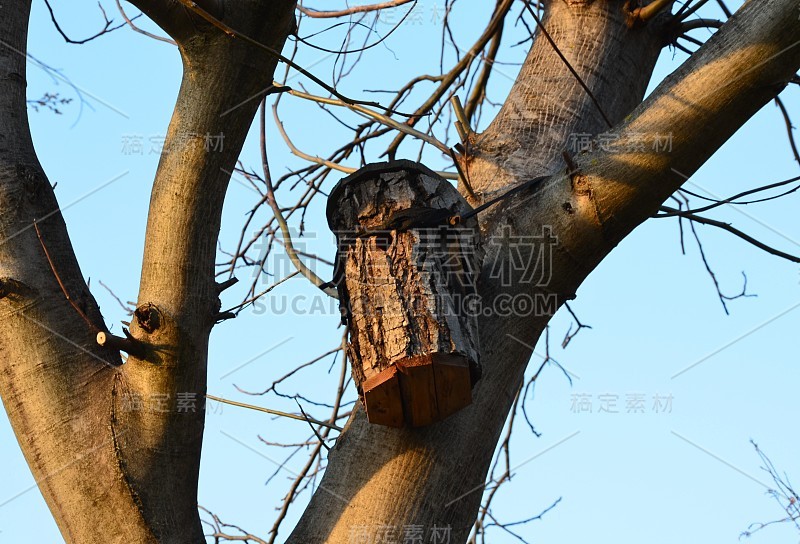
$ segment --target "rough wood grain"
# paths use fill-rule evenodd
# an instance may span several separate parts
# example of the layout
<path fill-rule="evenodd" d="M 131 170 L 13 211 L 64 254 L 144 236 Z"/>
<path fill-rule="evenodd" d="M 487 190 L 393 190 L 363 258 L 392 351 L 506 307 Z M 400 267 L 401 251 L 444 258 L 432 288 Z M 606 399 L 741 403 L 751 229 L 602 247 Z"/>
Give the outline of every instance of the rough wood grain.
<path fill-rule="evenodd" d="M 477 319 L 463 310 L 465 300 L 475 289 L 477 224 L 474 219 L 454 226 L 448 220 L 469 210 L 469 206 L 450 183 L 421 165 L 407 160 L 375 165 L 343 180 L 332 192 L 328 212 L 329 224 L 339 238 L 339 266 L 346 280 L 339 282 L 340 300 L 345 307 L 350 333 L 348 353 L 353 366 L 353 376 L 371 422 L 394 426 L 422 426 L 441 420 L 471 402 L 471 374 L 476 377 L 478 369 Z"/>

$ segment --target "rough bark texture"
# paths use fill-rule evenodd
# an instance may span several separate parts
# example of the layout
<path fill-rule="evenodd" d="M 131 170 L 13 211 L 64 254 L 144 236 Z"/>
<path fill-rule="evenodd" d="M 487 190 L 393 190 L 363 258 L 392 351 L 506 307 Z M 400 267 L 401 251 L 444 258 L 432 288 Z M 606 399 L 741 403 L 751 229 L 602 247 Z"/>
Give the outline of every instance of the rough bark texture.
<path fill-rule="evenodd" d="M 228 35 L 174 2 L 160 2 L 149 11 L 179 42 L 185 74 L 153 190 L 138 309 L 130 332 L 145 345 L 147 355 L 142 359 L 131 357 L 123 367 L 118 352 L 97 345 L 95 335 L 107 329 L 81 275 L 52 189 L 36 159 L 27 124 L 25 94 L 25 50 L 30 1 L 14 0 L 0 6 L 0 32 L 6 45 L 0 48 L 0 276 L 5 296 L 0 299 L 0 394 L 26 457 L 66 541 L 75 543 L 204 542 L 197 509 L 196 496 L 204 412 L 176 409 L 177 395 L 193 395 L 200 407 L 205 393 L 207 341 L 218 307 L 213 266 L 221 209 L 227 183 L 263 91 L 271 84 L 276 56 Z M 279 51 L 294 22 L 294 1 L 245 1 L 221 19 L 250 37 Z M 208 150 L 207 137 L 218 137 L 225 143 Z M 68 301 L 59 284 L 59 278 L 72 301 Z M 199 3 L 212 10 L 217 2 Z"/>
<path fill-rule="evenodd" d="M 658 19 L 639 29 L 628 29 L 620 1 L 570 2 L 548 1 L 545 23 L 558 46 L 590 88 L 622 140 L 672 133 L 673 153 L 599 153 L 578 158 L 579 173 L 567 176 L 561 154 L 568 149 L 569 134 L 598 134 L 609 129 L 587 95 L 541 36 L 536 40 L 509 97 L 497 118 L 484 133 L 473 137 L 464 171 L 482 198 L 541 174 L 553 174 L 534 194 L 520 194 L 482 217 L 481 226 L 487 251 L 478 294 L 489 307 L 502 296 L 555 295 L 559 304 L 569 297 L 609 251 L 686 180 L 668 170 L 672 164 L 689 176 L 740 126 L 783 87 L 800 65 L 800 23 L 797 18 L 798 1 L 776 0 L 747 3 L 726 26 L 637 109 L 664 38 Z M 446 421 L 423 429 L 395 430 L 369 425 L 360 411 L 355 414 L 334 448 L 322 484 L 288 541 L 294 543 L 346 542 L 354 527 L 378 532 L 381 526 L 450 526 L 453 542 L 465 541 L 480 503 L 482 485 L 495 445 L 536 340 L 550 317 L 549 311 L 525 316 L 493 315 L 480 319 L 481 360 L 485 374 L 474 390 L 473 404 Z M 492 279 L 491 269 L 509 254 L 491 247 L 500 236 L 544 236 L 547 228 L 558 240 L 550 259 L 550 282 L 507 285 Z"/>
<path fill-rule="evenodd" d="M 474 390 L 473 404 L 443 422 L 419 429 L 393 429 L 369 424 L 358 409 L 333 449 L 323 482 L 288 541 L 300 544 L 349 542 L 354 527 L 450 526 L 452 542 L 465 541 L 478 509 L 485 474 L 535 341 L 552 314 L 618 242 L 645 219 L 757 110 L 780 91 L 800 65 L 798 0 L 751 1 L 641 105 L 643 94 L 666 34 L 659 18 L 630 30 L 620 0 L 549 0 L 544 21 L 555 42 L 595 95 L 618 140 L 615 149 L 577 155 L 567 172 L 561 156 L 573 134 L 598 134 L 609 129 L 596 106 L 543 37 L 537 37 L 507 101 L 486 132 L 471 137 L 463 168 L 480 201 L 536 176 L 551 176 L 536 188 L 521 192 L 481 215 L 480 228 L 485 255 L 477 294 L 488 311 L 479 321 L 479 352 L 485 374 Z M 81 274 L 52 190 L 34 154 L 26 119 L 24 51 L 30 0 L 6 0 L 0 8 L 0 184 L 0 393 L 25 455 L 67 542 L 202 542 L 195 497 L 203 423 L 203 413 L 179 413 L 173 407 L 178 393 L 202 395 L 205 391 L 206 348 L 217 305 L 212 263 L 227 180 L 258 102 L 251 99 L 269 86 L 275 56 L 225 33 L 176 0 L 135 2 L 179 42 L 186 72 L 153 191 L 138 310 L 131 332 L 146 347 L 146 356 L 120 365 L 119 353 L 96 345 L 95 334 L 106 329 Z M 287 0 L 241 0 L 234 8 L 218 0 L 202 0 L 196 4 L 235 29 L 278 50 L 292 27 L 294 2 Z M 505 282 L 511 239 L 534 236 L 536 249 L 549 248 L 534 277 Z M 526 316 L 502 311 L 495 303 L 525 296 L 548 301 Z M 123 410 L 124 396 L 167 396 L 167 410 Z M 636 140 L 651 141 L 670 133 L 671 151 L 636 148 Z M 200 138 L 224 134 L 224 149 L 207 151 Z"/>
<path fill-rule="evenodd" d="M 184 76 L 152 191 L 137 311 L 130 330 L 135 338 L 154 347 L 146 361 L 130 358 L 115 386 L 118 401 L 114 408 L 123 452 L 120 456 L 148 518 L 168 523 L 167 534 L 180 534 L 192 520 L 196 540 L 202 538 L 197 516 L 196 489 L 205 412 L 178 409 L 178 396 L 196 398 L 202 407 L 206 391 L 207 341 L 220 307 L 214 277 L 214 262 L 223 202 L 229 179 L 264 90 L 269 86 L 278 59 L 238 39 L 210 29 L 186 39 L 180 48 L 184 64 Z M 293 1 L 248 1 L 234 11 L 225 23 L 279 51 L 293 24 Z M 155 394 L 167 395 L 167 407 L 146 403 L 140 410 L 123 410 L 125 394 L 150 398 Z M 177 486 L 187 487 L 187 500 L 175 501 L 172 497 Z M 209 145 L 209 138 L 217 138 L 218 145 Z"/>
<path fill-rule="evenodd" d="M 545 38 L 537 35 L 515 84 L 499 112 L 484 133 L 473 135 L 465 170 L 477 192 L 491 193 L 537 175 L 551 174 L 563 165 L 561 154 L 570 147 L 570 136 L 584 134 L 596 135 L 609 129 L 599 110 Z M 664 17 L 659 17 L 642 28 L 628 29 L 622 2 L 614 0 L 552 0 L 547 2 L 543 23 L 560 50 L 598 100 L 605 116 L 613 123 L 618 122 L 641 101 L 657 59 L 665 42 Z"/>
<path fill-rule="evenodd" d="M 4 278 L 6 296 L 0 299 L 0 393 L 26 458 L 67 542 L 96 542 L 101 527 L 108 542 L 145 542 L 152 540 L 120 468 L 110 427 L 113 381 L 121 362 L 119 355 L 100 348 L 93 339 L 98 329 L 104 327 L 97 305 L 85 285 L 51 187 L 35 155 L 27 123 L 25 56 L 17 51 L 25 51 L 29 1 L 5 2 L 0 11 L 0 34 L 7 46 L 0 47 L 0 260 L 0 277 Z M 87 324 L 63 294 L 32 222 L 36 221 L 45 247 L 68 293 L 91 321 Z"/>
<path fill-rule="evenodd" d="M 479 374 L 477 318 L 461 309 L 475 294 L 477 275 L 477 222 L 474 217 L 456 224 L 454 219 L 472 210 L 451 184 L 426 168 L 409 161 L 374 164 L 341 181 L 330 194 L 328 206 L 328 222 L 339 240 L 338 269 L 344 275 L 338 285 L 340 303 L 345 309 L 349 332 L 348 356 L 352 365 L 354 381 L 370 421 L 397 427 L 402 425 L 421 426 L 443 419 L 471 402 L 470 367 L 475 378 Z"/>

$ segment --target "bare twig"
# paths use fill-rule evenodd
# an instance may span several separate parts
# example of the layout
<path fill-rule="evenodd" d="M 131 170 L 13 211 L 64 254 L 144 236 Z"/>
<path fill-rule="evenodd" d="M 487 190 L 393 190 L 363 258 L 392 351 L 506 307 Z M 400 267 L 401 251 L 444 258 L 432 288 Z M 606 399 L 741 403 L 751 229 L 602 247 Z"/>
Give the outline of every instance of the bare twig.
<path fill-rule="evenodd" d="M 84 44 L 106 34 L 114 31 L 125 26 L 125 23 L 115 26 L 113 26 L 113 20 L 108 19 L 107 15 L 102 5 L 98 1 L 98 6 L 102 14 L 104 21 L 104 27 L 97 33 L 87 38 L 80 40 L 73 40 L 67 35 L 58 22 L 49 0 L 45 0 L 45 4 L 49 12 L 52 21 L 56 29 L 66 42 L 72 44 Z M 135 19 L 142 15 L 138 15 Z M 129 22 L 126 17 L 126 22 Z"/>
<path fill-rule="evenodd" d="M 272 210 L 283 236 L 283 243 L 290 260 L 302 275 L 328 295 L 334 298 L 339 298 L 335 288 L 325 287 L 326 282 L 305 265 L 294 249 L 290 229 L 276 200 L 268 160 L 266 142 L 266 101 L 262 100 L 260 111 L 260 119 L 261 127 L 260 144 L 264 177 L 267 188 L 266 196 L 268 204 Z"/>
<path fill-rule="evenodd" d="M 800 263 L 800 257 L 789 254 L 774 248 L 733 227 L 727 223 L 697 215 L 690 212 L 680 212 L 679 210 L 662 205 L 661 210 L 674 215 L 679 215 L 692 221 L 720 228 L 733 234 L 764 251 L 771 254 L 796 263 Z"/>
<path fill-rule="evenodd" d="M 60 288 L 66 299 L 75 310 L 93 331 L 98 331 L 101 329 L 95 325 L 69 294 L 60 276 L 57 271 L 43 238 L 36 220 L 34 220 L 33 225 L 39 241 L 52 272 Z"/>
<path fill-rule="evenodd" d="M 134 20 L 141 16 L 141 14 L 133 18 L 129 18 L 123 8 L 119 0 L 115 0 L 120 13 L 131 29 L 150 38 L 177 46 L 177 42 L 176 42 L 170 38 L 160 36 L 149 32 L 142 29 L 133 23 Z"/>
<path fill-rule="evenodd" d="M 212 533 L 205 535 L 214 539 L 215 544 L 217 544 L 222 541 L 238 541 L 248 543 L 252 542 L 256 544 L 266 544 L 268 542 L 249 533 L 238 526 L 222 522 L 218 516 L 202 506 L 198 505 L 198 508 L 212 517 L 212 523 L 201 518 L 201 522 L 212 528 Z M 225 532 L 224 529 L 234 529 L 242 534 L 235 535 Z"/>
<path fill-rule="evenodd" d="M 787 475 L 781 474 L 770 459 L 752 439 L 751 443 L 762 461 L 762 469 L 769 474 L 775 484 L 774 488 L 768 490 L 767 494 L 771 496 L 785 513 L 785 517 L 768 522 L 763 522 L 751 524 L 746 531 L 742 532 L 741 537 L 750 537 L 755 533 L 775 524 L 792 524 L 800 534 L 800 496 L 794 489 Z"/>
<path fill-rule="evenodd" d="M 229 36 L 240 39 L 267 52 L 276 58 L 281 62 L 290 66 L 346 104 L 350 106 L 369 106 L 378 108 L 388 112 L 397 113 L 387 108 L 376 102 L 359 100 L 350 98 L 341 93 L 331 86 L 273 48 L 237 31 L 215 17 L 192 0 L 177 0 L 184 6 Z"/>
<path fill-rule="evenodd" d="M 788 111 L 780 97 L 776 97 L 775 102 L 781 112 L 785 122 L 788 139 L 795 160 L 800 165 L 800 153 L 798 153 L 798 149 L 793 134 L 794 127 L 790 118 Z"/>
<path fill-rule="evenodd" d="M 309 421 L 315 424 L 335 430 L 342 431 L 342 428 L 328 422 L 321 421 L 307 416 L 302 416 L 285 412 L 262 407 L 230 400 L 212 395 L 207 394 L 205 398 L 226 404 L 249 409 L 277 416 L 305 422 Z"/>
<path fill-rule="evenodd" d="M 345 9 L 324 11 L 307 8 L 298 5 L 298 10 L 307 16 L 314 18 L 335 18 L 347 16 L 359 13 L 365 13 L 398 7 L 411 2 L 416 2 L 416 0 L 392 0 L 375 4 L 353 6 Z"/>
<path fill-rule="evenodd" d="M 591 329 L 592 327 L 588 325 L 582 324 L 575 313 L 570 307 L 569 303 L 565 303 L 565 307 L 573 318 L 577 326 L 576 330 L 572 333 L 572 323 L 570 326 L 563 340 L 561 345 L 564 350 L 574 337 L 584 328 Z"/>

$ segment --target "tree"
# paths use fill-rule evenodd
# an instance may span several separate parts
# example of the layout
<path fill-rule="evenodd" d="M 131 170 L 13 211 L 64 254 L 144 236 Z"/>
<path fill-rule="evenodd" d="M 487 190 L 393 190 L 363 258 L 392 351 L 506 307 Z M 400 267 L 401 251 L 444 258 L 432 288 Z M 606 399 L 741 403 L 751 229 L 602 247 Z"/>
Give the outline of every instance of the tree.
<path fill-rule="evenodd" d="M 745 532 L 743 530 L 741 537 L 751 537 L 756 533 L 777 524 L 793 524 L 796 529 L 800 530 L 800 525 L 798 525 L 798 494 L 793 488 L 788 476 L 777 469 L 770 459 L 758 446 L 752 439 L 751 442 L 762 462 L 762 470 L 768 474 L 772 480 L 774 487 L 765 493 L 777 502 L 785 513 L 785 517 L 767 522 L 752 523 Z"/>
<path fill-rule="evenodd" d="M 220 1 L 132 1 L 178 43 L 184 63 L 184 77 L 165 147 L 180 146 L 182 153 L 164 153 L 153 187 L 141 284 L 129 337 L 97 344 L 97 334 L 109 332 L 79 269 L 51 186 L 36 159 L 27 124 L 24 58 L 13 51 L 24 51 L 30 2 L 19 0 L 2 5 L 0 23 L 5 46 L 0 52 L 0 123 L 7 136 L 0 150 L 0 263 L 0 305 L 4 326 L 0 331 L 0 393 L 34 476 L 43 478 L 42 490 L 67 542 L 198 542 L 204 539 L 196 505 L 197 474 L 203 430 L 203 413 L 119 409 L 125 395 L 188 392 L 205 395 L 208 336 L 221 315 L 214 263 L 225 190 L 259 102 L 251 98 L 286 90 L 271 85 L 282 47 L 294 28 L 295 2 L 247 0 L 234 11 Z M 503 199 L 479 216 L 482 237 L 538 235 L 548 226 L 557 240 L 545 286 L 521 282 L 508 285 L 481 274 L 480 299 L 553 294 L 564 305 L 591 271 L 634 228 L 659 211 L 707 222 L 695 212 L 662 207 L 683 182 L 756 112 L 791 82 L 800 63 L 798 3 L 786 0 L 749 1 L 643 102 L 645 89 L 663 45 L 698 22 L 682 22 L 703 0 L 670 16 L 671 3 L 657 0 L 643 7 L 611 0 L 590 2 L 548 2 L 544 7 L 543 30 L 536 33 L 518 79 L 495 119 L 479 135 L 469 128 L 483 98 L 480 84 L 459 118 L 463 139 L 457 157 L 460 193 L 475 207 L 539 176 L 548 176 L 534 188 Z M 501 431 L 520 387 L 531 349 L 551 318 L 549 313 L 523 319 L 513 315 L 481 318 L 479 343 L 484 375 L 474 390 L 473 406 L 431 427 L 397 430 L 369 424 L 362 410 L 356 409 L 330 458 L 321 487 L 345 501 L 332 501 L 316 493 L 289 542 L 347 542 L 348 527 L 372 524 L 447 524 L 458 542 L 468 538 L 481 498 L 467 493 L 483 483 Z M 348 98 L 320 80 L 338 105 L 362 111 L 398 132 L 388 154 L 395 158 L 401 140 L 410 134 L 437 146 L 437 140 L 414 128 L 422 114 L 439 109 L 466 66 L 443 77 L 430 100 L 403 121 L 396 108 Z M 466 59 L 495 51 L 512 1 L 499 0 L 491 22 Z M 596 151 L 579 153 L 567 149 L 570 135 L 587 134 L 599 141 L 603 133 L 615 136 Z M 225 133 L 225 148 L 219 153 L 207 153 L 198 135 Z M 671 153 L 646 145 L 670 134 Z M 357 139 L 323 167 L 349 156 L 360 145 Z M 86 426 L 69 425 L 76 416 L 89 420 Z M 745 235 L 748 240 L 773 253 L 781 253 Z M 449 499 L 466 494 L 456 508 Z M 64 469 L 64 458 L 78 460 Z M 490 67 L 477 77 L 488 80 Z M 123 366 L 119 351 L 129 354 Z"/>

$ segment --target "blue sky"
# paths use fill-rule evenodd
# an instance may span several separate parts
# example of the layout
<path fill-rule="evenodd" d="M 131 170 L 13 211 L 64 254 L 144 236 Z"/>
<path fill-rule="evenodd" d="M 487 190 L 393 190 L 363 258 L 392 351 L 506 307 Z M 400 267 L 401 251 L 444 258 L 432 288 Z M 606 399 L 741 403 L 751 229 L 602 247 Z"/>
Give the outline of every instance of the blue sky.
<path fill-rule="evenodd" d="M 800 314 L 800 275 L 796 265 L 772 257 L 723 232 L 698 225 L 707 255 L 726 294 L 739 292 L 744 271 L 752 297 L 729 302 L 730 315 L 725 315 L 691 237 L 682 255 L 676 220 L 658 219 L 643 224 L 606 259 L 581 287 L 572 308 L 591 329 L 581 331 L 564 351 L 559 346 L 572 318 L 560 312 L 551 323 L 551 355 L 576 376 L 571 385 L 554 365 L 545 370 L 526 408 L 542 437 L 537 438 L 519 424 L 513 443 L 514 478 L 494 502 L 493 513 L 507 523 L 531 517 L 561 497 L 559 505 L 542 519 L 513 529 L 533 542 L 735 542 L 751 522 L 775 520 L 784 513 L 765 493 L 769 481 L 749 440 L 756 440 L 779 468 L 800 479 L 800 440 L 790 429 L 798 382 L 796 325 Z M 48 112 L 30 113 L 36 151 L 56 189 L 79 260 L 108 322 L 118 327 L 125 314 L 99 282 L 103 282 L 125 301 L 136 298 L 151 183 L 180 80 L 180 61 L 175 48 L 123 29 L 83 46 L 67 45 L 54 29 L 42 1 L 35 1 L 29 42 L 30 54 L 66 75 L 88 101 L 80 110 L 75 90 L 29 62 L 29 98 L 52 92 L 76 99 L 58 116 Z M 265 486 L 286 452 L 266 446 L 257 439 L 295 441 L 308 439 L 306 425 L 228 406 L 216 406 L 208 413 L 199 502 L 224 520 L 266 537 L 292 475 L 305 461 L 300 452 Z M 239 394 L 234 385 L 260 391 L 291 368 L 338 345 L 337 312 L 306 312 L 318 291 L 297 278 L 275 290 L 272 310 L 293 299 L 301 312 L 248 311 L 216 328 L 212 335 L 208 393 L 285 410 L 297 410 L 293 402 L 273 396 L 252 397 Z M 779 110 L 769 103 L 688 182 L 694 192 L 720 197 L 797 175 Z M 422 71 L 436 71 L 443 0 L 419 1 L 420 17 L 406 23 L 381 46 L 370 50 L 339 89 L 352 96 L 376 97 L 364 89 L 395 88 Z M 5 469 L 0 502 L 0 542 L 61 542 L 3 412 L 0 418 L 0 459 Z M 736 208 L 724 206 L 712 214 L 789 253 L 800 254 L 800 229 L 796 223 L 797 194 L 779 200 Z M 335 121 L 312 104 L 287 96 L 281 110 L 286 129 L 305 151 L 325 155 L 341 133 Z M 284 390 L 316 399 L 330 399 L 339 368 L 329 358 L 305 371 Z M 220 241 L 230 249 L 257 194 L 235 180 L 229 190 Z M 75 37 L 93 33 L 103 23 L 94 3 L 52 2 L 62 25 Z M 472 0 L 461 0 L 453 15 L 461 46 L 469 44 L 480 31 L 491 6 Z M 306 247 L 328 257 L 334 252 L 320 200 L 308 211 Z M 302 46 L 298 59 L 322 79 L 331 79 L 334 58 Z M 268 132 L 273 173 L 297 165 L 271 123 Z M 492 98 L 501 102 L 518 68 L 508 63 L 493 78 Z M 785 525 L 770 528 L 752 537 L 753 542 L 785 542 L 798 535 Z M 685 54 L 665 49 L 653 79 L 655 84 L 684 60 Z M 250 138 L 242 155 L 244 165 L 258 166 L 257 139 Z M 302 510 L 307 494 L 290 511 L 280 534 L 286 536 Z M 494 544 L 519 541 L 495 527 L 486 539 Z M 336 45 L 343 35 L 337 28 L 316 39 L 319 44 Z M 518 62 L 525 52 L 521 47 L 503 50 L 501 61 Z M 792 88 L 783 93 L 790 111 L 798 112 L 798 92 Z M 244 285 L 227 291 L 223 304 L 240 302 Z M 510 29 L 503 43 L 512 44 L 526 35 L 523 27 Z M 446 165 L 437 153 L 425 152 L 430 167 Z M 400 154 L 414 159 L 419 145 L 406 145 Z M 309 414 L 324 417 L 325 411 L 311 406 Z M 131 152 L 130 142 L 141 142 L 141 152 Z M 377 28 L 391 29 L 389 15 Z M 112 3 L 107 11 L 119 20 Z M 314 92 L 322 91 L 297 77 Z M 244 270 L 243 284 L 253 278 Z M 378 160 L 375 146 L 369 159 Z"/>

